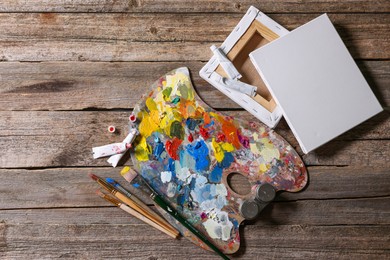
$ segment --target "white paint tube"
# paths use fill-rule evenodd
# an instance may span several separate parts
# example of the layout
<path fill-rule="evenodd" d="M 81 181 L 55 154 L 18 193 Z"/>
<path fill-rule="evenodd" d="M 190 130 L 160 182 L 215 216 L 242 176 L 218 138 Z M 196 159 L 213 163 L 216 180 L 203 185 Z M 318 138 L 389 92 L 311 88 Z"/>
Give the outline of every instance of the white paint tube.
<path fill-rule="evenodd" d="M 213 44 L 210 48 L 214 54 L 217 58 L 220 64 L 226 73 L 229 77 L 230 78 L 234 80 L 234 79 L 238 79 L 242 77 L 242 76 L 238 71 L 233 64 L 219 48 L 214 45 Z"/>
<path fill-rule="evenodd" d="M 95 159 L 103 157 L 110 156 L 115 154 L 119 154 L 124 152 L 127 150 L 126 145 L 126 143 L 114 143 L 110 144 L 92 148 L 93 154 L 93 158 Z"/>
<path fill-rule="evenodd" d="M 107 161 L 109 163 L 114 167 L 116 167 L 120 160 L 128 149 L 130 148 L 130 145 L 135 139 L 138 134 L 138 133 L 137 129 L 131 127 L 130 132 L 123 141 L 122 143 L 125 143 L 127 148 L 124 152 L 117 154 L 111 156 Z"/>
<path fill-rule="evenodd" d="M 245 94 L 249 96 L 253 97 L 256 95 L 257 91 L 257 87 L 245 83 L 237 80 L 233 80 L 226 78 L 222 78 L 222 81 L 227 88 L 232 89 Z"/>
<path fill-rule="evenodd" d="M 92 148 L 93 156 L 94 160 L 95 159 L 103 157 L 111 156 L 108 160 L 109 163 L 113 165 L 115 168 L 119 161 L 128 149 L 130 148 L 131 144 L 137 136 L 138 132 L 135 128 L 132 128 L 129 133 L 124 140 L 120 143 L 114 143 L 102 146 Z"/>

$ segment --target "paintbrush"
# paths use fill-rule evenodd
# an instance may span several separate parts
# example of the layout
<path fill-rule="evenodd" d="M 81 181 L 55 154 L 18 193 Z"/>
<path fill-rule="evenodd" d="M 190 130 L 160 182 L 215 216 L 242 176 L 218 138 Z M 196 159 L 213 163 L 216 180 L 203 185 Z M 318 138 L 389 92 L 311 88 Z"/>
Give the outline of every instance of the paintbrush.
<path fill-rule="evenodd" d="M 180 215 L 178 211 L 177 211 L 169 205 L 169 203 L 164 200 L 163 197 L 158 194 L 147 182 L 139 173 L 139 176 L 150 190 L 152 193 L 150 196 L 154 202 L 173 217 L 186 228 L 197 237 L 205 244 L 211 249 L 215 252 L 221 257 L 226 260 L 230 259 L 220 251 L 214 244 L 209 241 L 207 237 L 198 230 L 182 216 Z"/>
<path fill-rule="evenodd" d="M 161 226 L 146 217 L 135 210 L 124 204 L 121 201 L 114 197 L 104 193 L 99 190 L 95 193 L 97 193 L 97 195 L 109 202 L 115 205 L 121 209 L 137 218 L 142 221 L 165 233 L 173 238 L 177 238 L 177 236 Z"/>
<path fill-rule="evenodd" d="M 90 173 L 89 176 L 94 180 L 102 187 L 105 189 L 114 196 L 135 210 L 146 217 L 155 222 L 170 232 L 175 236 L 177 237 L 180 233 L 167 222 L 165 221 L 161 221 L 152 214 L 151 214 L 136 203 L 134 201 L 127 197 L 122 193 L 117 190 L 111 185 L 109 184 L 99 177 L 95 175 Z"/>
<path fill-rule="evenodd" d="M 147 211 L 157 219 L 161 222 L 163 222 L 167 224 L 168 225 L 170 225 L 167 221 L 160 216 L 149 207 L 145 204 L 142 201 L 132 194 L 116 181 L 114 179 L 110 178 L 106 178 L 106 182 L 110 184 L 114 187 L 120 192 L 127 196 L 128 198 L 132 200 L 141 207 Z"/>

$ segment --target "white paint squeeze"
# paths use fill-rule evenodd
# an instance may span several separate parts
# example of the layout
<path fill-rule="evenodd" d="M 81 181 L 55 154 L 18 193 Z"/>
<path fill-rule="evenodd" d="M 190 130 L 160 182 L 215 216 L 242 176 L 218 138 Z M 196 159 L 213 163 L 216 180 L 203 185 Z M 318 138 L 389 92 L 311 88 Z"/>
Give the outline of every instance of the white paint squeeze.
<path fill-rule="evenodd" d="M 162 172 L 161 173 L 161 179 L 162 183 L 166 183 L 171 181 L 172 176 L 172 172 L 170 171 L 164 171 Z"/>

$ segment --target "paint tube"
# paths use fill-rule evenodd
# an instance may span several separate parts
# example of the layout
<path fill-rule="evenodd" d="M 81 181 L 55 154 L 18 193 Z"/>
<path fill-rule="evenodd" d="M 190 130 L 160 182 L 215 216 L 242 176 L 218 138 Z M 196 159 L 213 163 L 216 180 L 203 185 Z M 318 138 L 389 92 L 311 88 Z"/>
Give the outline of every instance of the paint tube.
<path fill-rule="evenodd" d="M 124 152 L 127 150 L 126 145 L 126 143 L 112 143 L 114 144 L 110 144 L 102 146 L 92 148 L 93 154 L 93 158 L 95 159 L 103 157 L 110 156 L 115 154 L 119 154 Z"/>
<path fill-rule="evenodd" d="M 131 127 L 130 132 L 123 141 L 122 143 L 126 144 L 126 149 L 124 152 L 117 154 L 111 156 L 107 161 L 109 163 L 114 167 L 116 167 L 120 160 L 128 149 L 130 148 L 130 145 L 135 139 L 138 134 L 138 133 L 137 129 Z"/>
<path fill-rule="evenodd" d="M 214 45 L 213 44 L 210 48 L 214 54 L 217 58 L 220 64 L 228 76 L 232 79 L 238 79 L 242 77 L 240 73 L 238 71 L 233 64 L 219 48 Z"/>
<path fill-rule="evenodd" d="M 222 78 L 222 81 L 227 88 L 232 89 L 245 94 L 249 96 L 254 97 L 255 96 L 257 91 L 257 87 L 253 86 L 237 80 L 233 80 L 226 78 Z"/>

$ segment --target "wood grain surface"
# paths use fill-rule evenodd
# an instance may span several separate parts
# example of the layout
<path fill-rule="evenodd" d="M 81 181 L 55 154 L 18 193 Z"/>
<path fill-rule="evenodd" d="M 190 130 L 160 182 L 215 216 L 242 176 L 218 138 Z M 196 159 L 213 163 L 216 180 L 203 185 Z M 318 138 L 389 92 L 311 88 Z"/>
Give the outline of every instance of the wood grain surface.
<path fill-rule="evenodd" d="M 233 1 L 219 0 L 182 1 L 164 0 L 130 0 L 124 1 L 102 0 L 68 0 L 36 1 L 7 0 L 0 3 L 0 161 L 0 259 L 109 259 L 218 259 L 213 253 L 200 249 L 185 239 L 173 240 L 95 196 L 96 185 L 86 175 L 92 172 L 102 176 L 115 178 L 127 185 L 118 174 L 121 168 L 112 169 L 104 159 L 92 160 L 91 147 L 123 140 L 127 133 L 128 116 L 138 99 L 158 77 L 170 70 L 183 66 L 190 68 L 194 85 L 199 96 L 210 106 L 221 112 L 247 120 L 257 120 L 199 77 L 198 72 L 211 55 L 208 46 L 221 43 L 234 27 L 250 5 L 254 5 L 286 28 L 292 30 L 323 13 L 327 12 L 385 111 L 305 156 L 284 119 L 275 130 L 296 148 L 308 166 L 309 184 L 304 191 L 297 193 L 281 193 L 274 202 L 267 206 L 256 221 L 248 222 L 241 228 L 242 248 L 231 258 L 236 259 L 390 259 L 390 114 L 390 2 L 386 0 L 370 1 L 352 0 L 344 1 L 322 0 Z M 230 186 L 236 191 L 245 192 L 246 180 L 232 179 Z M 151 205 L 149 197 L 138 189 L 128 187 L 142 199 Z M 119 132 L 111 135 L 107 130 L 107 125 L 115 125 Z"/>

